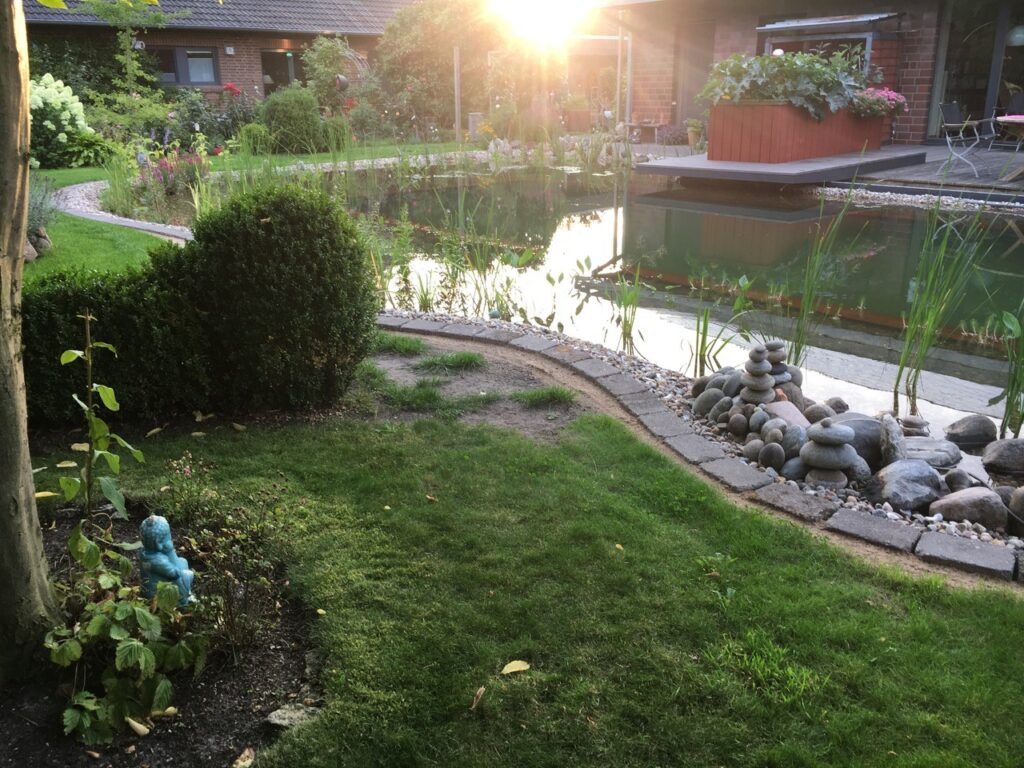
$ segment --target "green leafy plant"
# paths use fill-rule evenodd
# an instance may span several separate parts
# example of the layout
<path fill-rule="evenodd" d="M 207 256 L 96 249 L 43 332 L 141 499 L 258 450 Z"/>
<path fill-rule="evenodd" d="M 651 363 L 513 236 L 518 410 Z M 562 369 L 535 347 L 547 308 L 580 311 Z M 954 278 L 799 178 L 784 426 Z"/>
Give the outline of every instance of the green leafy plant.
<path fill-rule="evenodd" d="M 262 121 L 273 137 L 276 149 L 281 152 L 296 153 L 318 152 L 323 143 L 322 124 L 316 98 L 312 91 L 296 84 L 276 91 L 267 98 L 263 104 Z"/>
<path fill-rule="evenodd" d="M 83 498 L 86 518 L 92 514 L 96 482 L 103 495 L 115 508 L 117 517 L 127 519 L 124 497 L 119 487 L 116 476 L 120 474 L 120 457 L 115 451 L 117 445 L 123 448 L 138 462 L 144 462 L 143 453 L 111 430 L 105 421 L 98 416 L 100 406 L 111 412 L 119 412 L 120 406 L 113 388 L 94 381 L 93 364 L 95 354 L 100 350 L 116 355 L 116 349 L 108 343 L 92 339 L 91 323 L 95 319 L 87 308 L 85 314 L 78 316 L 83 320 L 85 344 L 83 349 L 68 349 L 61 355 L 60 362 L 65 365 L 80 361 L 84 364 L 85 393 L 84 400 L 76 394 L 72 396 L 81 410 L 86 426 L 87 442 L 73 444 L 72 449 L 85 455 L 83 464 L 77 476 L 61 476 L 59 482 L 66 501 L 71 501 L 79 496 Z M 111 475 L 96 476 L 96 470 L 101 460 L 106 463 Z M 76 461 L 66 461 L 61 466 L 79 468 Z"/>
<path fill-rule="evenodd" d="M 1000 425 L 1000 437 L 1004 439 L 1009 431 L 1015 438 L 1019 438 L 1024 420 L 1024 299 L 1014 312 L 1004 311 L 1000 317 L 1002 326 L 1000 334 L 1008 362 L 1007 384 L 1002 393 L 988 402 L 991 406 L 1005 401 L 1004 413 Z"/>
<path fill-rule="evenodd" d="M 44 644 L 54 665 L 73 670 L 71 693 L 62 717 L 65 732 L 88 744 L 109 743 L 114 733 L 127 725 L 139 735 L 146 735 L 152 717 L 172 716 L 173 685 L 167 674 L 192 667 L 197 676 L 204 668 L 207 651 L 206 637 L 190 630 L 190 617 L 178 609 L 178 590 L 172 583 L 161 583 L 151 601 L 140 597 L 139 588 L 126 583 L 133 570 L 132 561 L 122 552 L 139 548 L 142 544 L 115 544 L 110 529 L 96 526 L 93 539 L 86 535 L 81 522 L 70 532 L 68 548 L 75 567 L 69 580 L 62 588 L 62 606 L 68 621 L 47 633 Z"/>
<path fill-rule="evenodd" d="M 515 392 L 510 395 L 511 399 L 524 405 L 529 408 L 540 408 L 556 406 L 568 406 L 576 402 L 577 394 L 573 390 L 557 386 L 551 386 L 530 390 Z"/>

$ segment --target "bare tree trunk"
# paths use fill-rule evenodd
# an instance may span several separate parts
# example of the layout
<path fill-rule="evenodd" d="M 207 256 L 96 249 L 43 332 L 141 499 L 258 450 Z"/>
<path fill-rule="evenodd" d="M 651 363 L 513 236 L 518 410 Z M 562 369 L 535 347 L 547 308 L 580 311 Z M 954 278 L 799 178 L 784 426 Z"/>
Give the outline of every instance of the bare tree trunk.
<path fill-rule="evenodd" d="M 21 346 L 21 287 L 27 212 L 29 139 L 28 108 L 28 66 L 25 24 L 21 0 L 0 0 L 0 685 L 26 670 L 32 657 L 39 651 L 42 634 L 56 623 L 57 607 L 48 580 L 36 507 L 28 444 L 26 399 Z"/>

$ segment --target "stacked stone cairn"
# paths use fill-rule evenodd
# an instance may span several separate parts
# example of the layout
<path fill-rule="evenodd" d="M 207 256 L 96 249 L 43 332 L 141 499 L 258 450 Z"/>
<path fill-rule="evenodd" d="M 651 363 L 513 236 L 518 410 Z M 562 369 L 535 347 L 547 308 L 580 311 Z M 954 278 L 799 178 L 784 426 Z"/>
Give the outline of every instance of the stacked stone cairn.
<path fill-rule="evenodd" d="M 793 377 L 786 363 L 787 354 L 785 347 L 784 342 L 779 340 L 765 342 L 764 347 L 767 351 L 767 360 L 771 365 L 771 375 L 773 379 L 774 385 L 780 385 L 792 381 Z"/>
<path fill-rule="evenodd" d="M 858 454 L 851 444 L 855 436 L 854 429 L 835 422 L 830 418 L 825 418 L 807 429 L 808 442 L 800 449 L 800 458 L 809 469 L 805 478 L 807 484 L 837 490 L 847 487 L 849 480 L 846 473 L 858 463 Z"/>
<path fill-rule="evenodd" d="M 757 405 L 772 402 L 777 398 L 774 389 L 776 380 L 771 374 L 775 367 L 769 358 L 769 352 L 765 345 L 756 345 L 749 353 L 749 359 L 745 365 L 745 371 L 741 378 L 743 386 L 738 395 L 743 402 Z M 781 359 L 785 360 L 785 354 L 783 350 Z M 786 370 L 783 363 L 782 370 Z"/>

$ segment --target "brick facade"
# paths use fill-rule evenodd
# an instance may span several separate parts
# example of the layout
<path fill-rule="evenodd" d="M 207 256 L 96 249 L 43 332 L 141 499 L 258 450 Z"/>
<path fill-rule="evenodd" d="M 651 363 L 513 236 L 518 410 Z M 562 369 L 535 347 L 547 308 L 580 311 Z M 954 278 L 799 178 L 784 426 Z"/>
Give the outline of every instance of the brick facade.
<path fill-rule="evenodd" d="M 789 17 L 825 15 L 817 5 L 783 0 L 753 3 L 742 2 L 718 3 L 707 6 L 676 0 L 635 7 L 629 14 L 628 23 L 634 35 L 634 76 L 633 119 L 681 123 L 684 118 L 700 116 L 702 109 L 689 103 L 696 91 L 686 80 L 705 77 L 710 64 L 737 54 L 760 55 L 763 42 L 755 29 L 763 23 Z M 893 136 L 896 142 L 919 142 L 926 139 L 939 35 L 941 0 L 901 0 L 897 6 L 890 0 L 848 0 L 841 4 L 829 5 L 827 15 L 900 12 L 900 18 L 879 24 L 872 52 L 872 64 L 883 69 L 883 84 L 903 93 L 908 100 L 908 112 L 895 121 Z M 710 56 L 703 53 L 710 46 Z"/>

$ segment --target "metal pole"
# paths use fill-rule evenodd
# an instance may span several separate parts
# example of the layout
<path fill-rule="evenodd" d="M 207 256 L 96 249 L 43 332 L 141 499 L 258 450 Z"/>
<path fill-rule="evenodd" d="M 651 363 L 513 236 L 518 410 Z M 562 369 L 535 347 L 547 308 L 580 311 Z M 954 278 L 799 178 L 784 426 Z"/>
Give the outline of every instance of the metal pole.
<path fill-rule="evenodd" d="M 462 141 L 462 133 L 461 129 L 462 125 L 461 104 L 461 78 L 460 55 L 460 49 L 457 45 L 454 49 L 454 78 L 455 100 L 455 140 L 457 144 L 461 145 Z"/>
<path fill-rule="evenodd" d="M 620 9 L 618 13 L 618 31 L 617 62 L 615 87 L 615 125 L 617 126 L 622 122 L 621 115 L 621 100 L 622 80 L 623 58 L 623 30 L 622 23 L 623 13 Z"/>
<path fill-rule="evenodd" d="M 633 108 L 633 36 L 631 31 L 627 36 L 627 75 L 626 98 L 626 113 L 625 117 L 627 123 L 632 122 Z"/>

